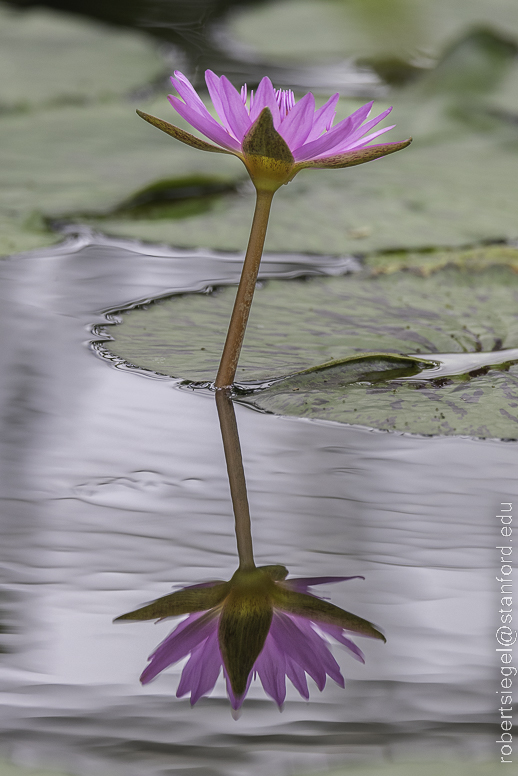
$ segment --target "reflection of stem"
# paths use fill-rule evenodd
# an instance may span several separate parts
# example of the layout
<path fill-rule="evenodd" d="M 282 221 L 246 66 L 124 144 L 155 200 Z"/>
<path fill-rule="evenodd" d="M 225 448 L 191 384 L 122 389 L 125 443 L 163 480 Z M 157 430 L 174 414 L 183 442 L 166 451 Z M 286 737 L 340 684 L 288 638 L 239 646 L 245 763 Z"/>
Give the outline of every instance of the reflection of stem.
<path fill-rule="evenodd" d="M 255 209 L 248 246 L 225 344 L 215 384 L 216 388 L 228 387 L 233 384 L 251 306 L 265 239 L 270 209 L 274 191 L 258 190 Z"/>
<path fill-rule="evenodd" d="M 253 553 L 250 516 L 242 457 L 237 425 L 233 403 L 228 389 L 217 389 L 216 394 L 216 403 L 219 417 L 234 512 L 237 546 L 241 570 L 255 568 Z"/>

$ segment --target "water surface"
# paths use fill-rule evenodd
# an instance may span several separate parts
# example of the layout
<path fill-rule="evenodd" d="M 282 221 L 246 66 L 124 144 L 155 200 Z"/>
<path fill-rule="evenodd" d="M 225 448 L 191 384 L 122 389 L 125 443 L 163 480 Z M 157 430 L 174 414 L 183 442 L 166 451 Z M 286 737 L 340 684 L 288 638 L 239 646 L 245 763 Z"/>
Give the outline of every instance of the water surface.
<path fill-rule="evenodd" d="M 367 659 L 364 667 L 335 650 L 346 680 L 345 691 L 332 684 L 305 703 L 291 687 L 282 715 L 255 683 L 238 722 L 232 720 L 222 683 L 193 709 L 174 695 L 182 666 L 173 667 L 144 689 L 137 682 L 147 656 L 171 628 L 171 623 L 112 625 L 112 617 L 171 590 L 171 586 L 230 576 L 237 565 L 232 513 L 214 397 L 178 388 L 177 383 L 99 357 L 89 345 L 110 312 L 159 296 L 237 280 L 241 257 L 146 246 L 84 234 L 59 247 L 3 261 L 1 265 L 3 337 L 1 353 L 3 542 L 0 551 L 4 589 L 1 606 L 5 632 L 1 634 L 2 752 L 10 758 L 84 774 L 252 774 L 309 772 L 348 762 L 449 757 L 493 759 L 496 718 L 494 702 L 498 679 L 494 637 L 498 615 L 498 506 L 516 496 L 514 443 L 456 438 L 419 438 L 324 422 L 281 418 L 236 407 L 249 489 L 257 563 L 284 563 L 295 576 L 363 574 L 366 579 L 332 586 L 327 592 L 333 602 L 382 626 L 388 644 L 361 640 Z M 263 276 L 346 271 L 355 265 L 346 259 L 269 255 L 263 264 Z"/>

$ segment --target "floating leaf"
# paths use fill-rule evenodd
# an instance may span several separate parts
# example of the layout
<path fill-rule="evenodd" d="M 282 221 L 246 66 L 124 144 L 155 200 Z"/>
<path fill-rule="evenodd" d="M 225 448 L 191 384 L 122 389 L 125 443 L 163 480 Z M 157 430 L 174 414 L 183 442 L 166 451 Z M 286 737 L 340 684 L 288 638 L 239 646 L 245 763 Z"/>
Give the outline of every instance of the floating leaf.
<path fill-rule="evenodd" d="M 483 373 L 426 381 L 426 372 L 421 379 L 402 381 L 397 374 L 390 375 L 386 382 L 381 379 L 382 373 L 367 375 L 364 384 L 344 380 L 339 367 L 332 367 L 319 374 L 321 381 L 316 380 L 316 375 L 300 374 L 272 386 L 245 400 L 251 406 L 277 414 L 321 419 L 361 425 L 382 430 L 418 433 L 428 435 L 462 435 L 487 438 L 518 439 L 518 363 L 497 368 L 479 370 Z"/>
<path fill-rule="evenodd" d="M 237 375 L 238 384 L 252 388 L 254 383 L 273 383 L 239 399 L 267 411 L 428 434 L 461 434 L 515 439 L 514 418 L 518 424 L 515 366 L 507 362 L 518 356 L 510 350 L 518 347 L 518 278 L 511 268 L 494 266 L 489 270 L 477 273 L 449 266 L 426 277 L 409 272 L 372 275 L 357 275 L 263 282 L 256 293 Z M 135 365 L 194 382 L 211 382 L 215 376 L 235 292 L 227 286 L 207 294 L 179 295 L 121 315 L 122 324 L 109 330 L 114 339 L 107 346 L 111 352 Z M 458 354 L 458 365 L 450 357 L 447 377 L 428 378 L 421 356 L 432 362 L 443 353 Z M 464 366 L 466 355 L 474 354 L 468 366 Z M 490 261 L 496 258 L 489 248 Z"/>
<path fill-rule="evenodd" d="M 18 113 L 6 114 L 0 117 L 0 223 L 7 225 L 0 233 L 0 255 L 33 248 L 47 240 L 54 242 L 62 238 L 57 234 L 36 234 L 32 222 L 39 213 L 39 222 L 44 223 L 44 217 L 59 218 L 71 213 L 98 213 L 97 226 L 105 231 L 104 219 L 107 213 L 124 205 L 135 195 L 141 195 L 143 187 L 161 182 L 168 173 L 173 184 L 202 176 L 229 187 L 244 174 L 240 168 L 229 171 L 227 158 L 222 155 L 197 153 L 150 127 L 136 115 L 130 103 L 113 101 L 85 106 L 64 106 L 28 114 Z M 136 219 L 128 224 L 137 226 L 144 214 L 137 209 L 134 213 Z M 128 213 L 120 211 L 121 223 L 128 223 Z M 206 202 L 204 194 L 190 203 Z M 146 223 L 158 224 L 148 213 Z"/>
<path fill-rule="evenodd" d="M 10 76 L 0 86 L 0 102 L 13 109 L 16 94 L 30 109 L 0 115 L 0 255 L 59 240 L 45 226 L 46 218 L 63 218 L 88 224 L 108 234 L 184 246 L 242 250 L 247 242 L 253 206 L 253 190 L 244 188 L 241 196 L 190 199 L 187 205 L 129 210 L 122 207 L 141 188 L 193 176 L 222 176 L 233 186 L 247 176 L 239 160 L 221 154 L 203 154 L 155 130 L 136 116 L 127 94 L 162 67 L 152 48 L 141 35 L 80 23 L 65 15 L 33 10 L 14 15 L 3 9 L 18 31 L 12 40 L 35 40 L 39 66 L 29 78 L 23 64 L 17 70 L 21 85 L 12 94 Z M 303 171 L 277 194 L 267 236 L 267 249 L 286 252 L 348 253 L 463 245 L 490 239 L 515 239 L 518 235 L 515 210 L 516 186 L 518 91 L 512 43 L 503 38 L 514 30 L 510 22 L 495 33 L 471 33 L 452 45 L 437 68 L 408 86 L 389 94 L 398 133 L 393 140 L 414 135 L 416 141 L 404 153 L 345 170 Z M 166 88 L 159 99 L 138 101 L 138 108 L 188 128 L 166 102 Z M 464 7 L 447 39 L 466 31 L 461 22 L 473 15 L 472 0 Z M 480 89 L 459 90 L 480 68 L 489 75 Z M 508 20 L 509 0 L 491 4 L 491 19 Z M 8 43 L 0 55 L 9 59 L 8 71 L 16 68 L 19 46 Z M 72 38 L 78 45 L 65 48 L 54 44 L 69 26 L 77 25 Z M 338 104 L 337 121 L 358 107 L 358 101 L 343 99 Z M 395 20 L 409 5 L 399 0 L 389 13 Z M 461 62 L 466 77 L 451 80 Z M 59 50 L 59 74 L 50 77 Z M 448 13 L 455 15 L 456 4 L 448 3 Z M 349 3 L 334 9 L 348 13 Z M 356 2 L 358 14 L 368 4 Z M 390 103 L 377 103 L 380 111 Z M 378 3 L 368 0 L 371 11 Z"/>
<path fill-rule="evenodd" d="M 445 45 L 476 24 L 484 24 L 518 37 L 518 24 L 515 0 L 436 0 L 432 3 L 427 0 L 318 0 L 278 0 L 236 9 L 230 18 L 229 31 L 238 42 L 245 45 L 257 55 L 279 61 L 320 63 L 331 58 L 355 57 L 403 57 L 416 59 L 416 52 L 426 52 L 433 57 L 438 56 Z"/>
<path fill-rule="evenodd" d="M 0 70 L 3 74 L 0 84 L 0 110 L 29 110 L 43 105 L 54 106 L 65 103 L 78 104 L 92 100 L 117 98 L 136 89 L 147 85 L 165 72 L 165 64 L 157 54 L 150 38 L 140 33 L 97 23 L 69 14 L 48 9 L 32 8 L 21 12 L 0 4 Z"/>

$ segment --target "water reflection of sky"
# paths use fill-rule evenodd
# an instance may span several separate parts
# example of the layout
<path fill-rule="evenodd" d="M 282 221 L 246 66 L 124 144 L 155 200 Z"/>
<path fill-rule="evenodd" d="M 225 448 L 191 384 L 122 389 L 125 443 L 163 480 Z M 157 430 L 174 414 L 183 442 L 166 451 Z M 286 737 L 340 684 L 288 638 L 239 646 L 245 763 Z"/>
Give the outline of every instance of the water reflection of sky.
<path fill-rule="evenodd" d="M 207 773 L 262 773 L 273 757 L 278 767 L 305 770 L 343 761 L 345 751 L 355 760 L 419 750 L 453 755 L 489 753 L 493 736 L 493 632 L 497 529 L 494 518 L 500 501 L 513 500 L 515 450 L 511 443 L 399 436 L 325 423 L 289 420 L 237 408 L 251 506 L 257 563 L 285 563 L 294 575 L 363 574 L 367 579 L 332 587 L 332 601 L 382 626 L 389 643 L 361 641 L 368 660 L 364 667 L 336 654 L 347 681 L 345 692 L 332 684 L 306 704 L 291 689 L 283 716 L 254 684 L 242 719 L 233 726 L 222 683 L 191 712 L 187 702 L 173 698 L 181 666 L 176 666 L 143 690 L 136 682 L 146 656 L 170 629 L 170 624 L 112 626 L 113 616 L 169 591 L 173 585 L 229 576 L 236 564 L 232 515 L 214 399 L 175 388 L 172 380 L 150 379 L 96 358 L 87 345 L 90 325 L 103 320 L 101 311 L 172 290 L 235 278 L 239 265 L 233 257 L 198 254 L 196 260 L 163 249 L 152 256 L 107 240 L 101 245 L 78 245 L 3 262 L 2 315 L 7 336 L 2 352 L 4 540 L 1 551 L 6 587 L 4 610 L 14 630 L 2 638 L 11 651 L 2 661 L 4 744 L 10 754 L 24 752 L 59 764 L 84 763 L 85 770 L 133 758 L 125 773 L 162 773 L 169 757 L 177 767 L 200 767 Z M 279 256 L 264 264 L 266 274 L 296 269 Z"/>

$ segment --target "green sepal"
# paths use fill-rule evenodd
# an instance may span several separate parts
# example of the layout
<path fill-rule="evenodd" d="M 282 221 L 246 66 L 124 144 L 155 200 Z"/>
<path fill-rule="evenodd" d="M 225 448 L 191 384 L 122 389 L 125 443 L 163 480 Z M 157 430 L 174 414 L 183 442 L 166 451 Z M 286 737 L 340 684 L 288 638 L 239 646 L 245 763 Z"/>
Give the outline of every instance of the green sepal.
<path fill-rule="evenodd" d="M 265 595 L 260 585 L 254 589 L 243 590 L 236 586 L 226 599 L 220 618 L 218 634 L 220 648 L 223 660 L 234 694 L 238 697 L 243 695 L 246 690 L 247 680 L 257 658 L 262 650 L 270 629 L 273 613 L 270 596 Z"/>
<path fill-rule="evenodd" d="M 261 112 L 244 137 L 242 144 L 242 158 L 253 182 L 258 190 L 276 191 L 279 187 L 292 179 L 295 167 L 294 158 L 286 142 L 274 127 L 272 114 L 269 108 L 264 108 Z"/>
<path fill-rule="evenodd" d="M 211 609 L 222 603 L 230 589 L 230 583 L 225 582 L 209 587 L 199 587 L 183 589 L 162 597 L 145 606 L 116 618 L 114 622 L 118 621 L 162 619 Z"/>
<path fill-rule="evenodd" d="M 287 589 L 278 584 L 273 595 L 273 604 L 275 608 L 290 614 L 296 615 L 318 623 L 325 623 L 338 626 L 348 631 L 364 636 L 379 639 L 386 641 L 385 637 L 368 621 L 321 599 L 302 593 L 295 592 Z"/>
<path fill-rule="evenodd" d="M 396 152 L 405 148 L 412 142 L 412 138 L 396 143 L 392 143 L 365 147 L 357 150 L 313 160 L 310 160 L 296 163 L 295 167 L 297 172 L 302 169 L 307 168 L 327 169 L 332 168 L 342 168 L 359 165 Z"/>
<path fill-rule="evenodd" d="M 283 162 L 289 164 L 294 164 L 294 158 L 286 142 L 274 127 L 272 114 L 269 108 L 264 108 L 261 112 L 244 137 L 242 145 L 243 154 L 265 157 Z"/>
<path fill-rule="evenodd" d="M 283 581 L 287 576 L 289 572 L 284 566 L 280 565 L 269 565 L 265 566 L 258 567 L 258 571 L 260 571 L 267 575 L 269 578 L 275 581 Z"/>
<path fill-rule="evenodd" d="M 204 141 L 188 132 L 177 127 L 164 120 L 158 118 L 137 109 L 136 111 L 139 116 L 151 124 L 167 134 L 192 147 L 197 149 L 211 152 L 238 155 L 231 151 Z"/>

